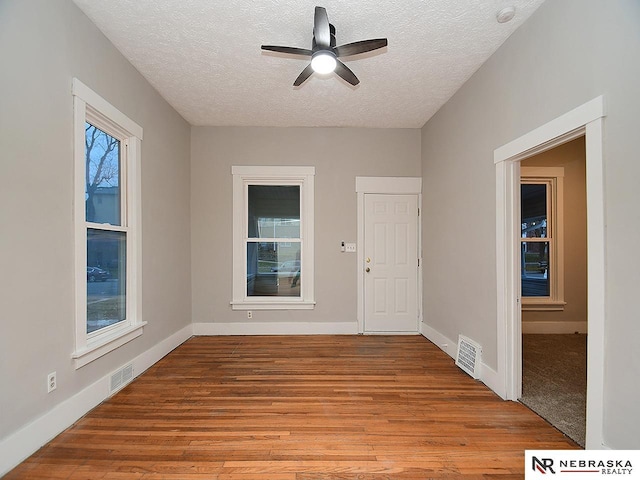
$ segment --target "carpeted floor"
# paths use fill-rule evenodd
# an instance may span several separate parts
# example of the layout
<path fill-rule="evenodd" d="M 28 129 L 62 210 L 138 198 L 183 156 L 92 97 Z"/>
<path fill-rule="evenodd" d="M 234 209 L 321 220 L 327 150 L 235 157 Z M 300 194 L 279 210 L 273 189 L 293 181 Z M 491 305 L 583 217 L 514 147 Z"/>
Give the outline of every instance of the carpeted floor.
<path fill-rule="evenodd" d="M 585 443 L 586 403 L 586 350 L 587 336 L 583 334 L 551 335 L 538 334 L 523 335 L 523 392 L 521 402 L 579 444 L 584 447 Z"/>

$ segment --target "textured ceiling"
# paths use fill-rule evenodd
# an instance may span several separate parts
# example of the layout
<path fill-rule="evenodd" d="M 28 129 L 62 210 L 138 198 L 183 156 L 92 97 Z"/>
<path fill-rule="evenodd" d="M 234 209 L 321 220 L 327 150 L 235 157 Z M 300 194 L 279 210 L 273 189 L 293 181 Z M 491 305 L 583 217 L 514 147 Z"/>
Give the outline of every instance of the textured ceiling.
<path fill-rule="evenodd" d="M 192 125 L 232 126 L 328 126 L 420 128 L 527 18 L 545 0 L 399 0 L 393 3 L 375 0 L 184 0 L 73 0 L 83 11 L 172 106 Z M 354 88 L 334 74 L 324 77 L 315 74 L 300 87 L 292 87 L 293 81 L 309 62 L 304 58 L 262 51 L 259 46 L 266 44 L 311 48 L 314 9 L 316 5 L 326 7 L 330 22 L 336 27 L 337 45 L 372 38 L 388 37 L 389 46 L 377 51 L 342 59 L 362 82 Z M 498 24 L 495 16 L 502 7 L 516 6 L 516 16 L 510 23 Z"/>

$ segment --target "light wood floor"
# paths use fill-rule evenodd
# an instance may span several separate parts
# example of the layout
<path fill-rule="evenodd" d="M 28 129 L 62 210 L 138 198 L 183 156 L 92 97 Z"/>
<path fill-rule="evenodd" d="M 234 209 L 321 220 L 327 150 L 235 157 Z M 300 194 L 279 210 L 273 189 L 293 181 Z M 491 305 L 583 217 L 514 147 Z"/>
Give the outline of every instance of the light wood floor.
<path fill-rule="evenodd" d="M 264 337 L 193 337 L 112 398 L 103 403 L 8 474 L 5 479 L 247 479 L 288 480 L 335 479 L 524 478 L 524 449 L 570 449 L 579 447 L 521 404 L 504 401 L 454 366 L 453 360 L 421 336 L 270 336 Z"/>

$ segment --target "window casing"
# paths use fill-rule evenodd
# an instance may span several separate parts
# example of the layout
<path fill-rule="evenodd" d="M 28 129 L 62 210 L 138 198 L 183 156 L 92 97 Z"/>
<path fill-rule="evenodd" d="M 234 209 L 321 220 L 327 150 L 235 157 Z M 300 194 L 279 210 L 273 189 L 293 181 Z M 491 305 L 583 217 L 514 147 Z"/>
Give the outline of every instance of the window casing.
<path fill-rule="evenodd" d="M 142 334 L 143 325 L 141 307 L 141 241 L 139 229 L 140 209 L 140 155 L 143 129 L 78 80 L 74 78 L 72 90 L 74 102 L 74 216 L 75 232 L 75 349 L 73 356 L 77 369 Z"/>
<path fill-rule="evenodd" d="M 315 305 L 314 294 L 314 247 L 313 243 L 314 185 L 315 167 L 267 167 L 233 166 L 232 170 L 233 180 L 233 282 L 231 306 L 233 310 L 266 309 L 313 309 Z"/>
<path fill-rule="evenodd" d="M 526 311 L 560 311 L 564 309 L 564 265 L 563 242 L 563 189 L 564 169 L 560 167 L 521 167 L 521 239 L 521 288 L 522 308 Z"/>

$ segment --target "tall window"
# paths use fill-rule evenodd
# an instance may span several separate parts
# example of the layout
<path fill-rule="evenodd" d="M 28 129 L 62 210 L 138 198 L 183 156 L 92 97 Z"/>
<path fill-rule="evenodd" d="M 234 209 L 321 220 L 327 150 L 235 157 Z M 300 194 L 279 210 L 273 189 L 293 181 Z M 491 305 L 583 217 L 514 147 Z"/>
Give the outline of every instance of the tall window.
<path fill-rule="evenodd" d="M 123 141 L 107 133 L 89 122 L 85 122 L 85 218 L 87 243 L 86 266 L 87 279 L 86 330 L 89 334 L 122 321 L 126 320 L 126 257 L 127 233 L 126 211 L 122 213 L 122 206 L 126 204 L 126 193 L 120 188 L 123 156 Z"/>
<path fill-rule="evenodd" d="M 73 355 L 77 369 L 141 334 L 143 325 L 140 308 L 140 238 L 138 230 L 139 200 L 140 143 L 142 138 L 142 129 L 75 78 L 73 85 L 74 109 L 76 264 L 76 349 Z"/>
<path fill-rule="evenodd" d="M 314 308 L 313 283 L 313 194 L 315 169 L 311 167 L 233 167 L 232 171 L 234 183 L 234 265 L 232 305 L 234 309 L 276 309 Z"/>
<path fill-rule="evenodd" d="M 562 310 L 564 306 L 563 263 L 562 222 L 563 168 L 553 167 L 521 167 L 521 290 L 523 310 Z"/>

